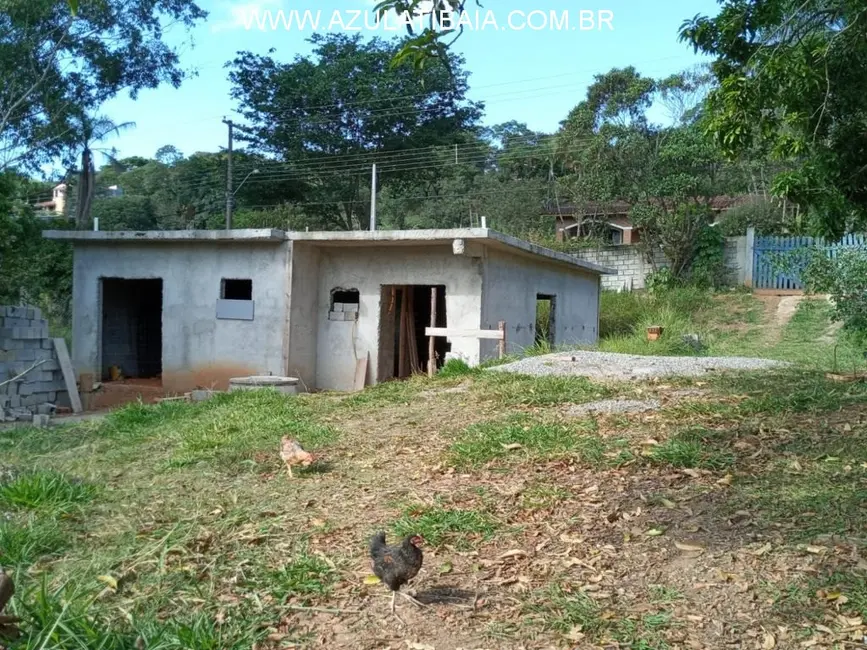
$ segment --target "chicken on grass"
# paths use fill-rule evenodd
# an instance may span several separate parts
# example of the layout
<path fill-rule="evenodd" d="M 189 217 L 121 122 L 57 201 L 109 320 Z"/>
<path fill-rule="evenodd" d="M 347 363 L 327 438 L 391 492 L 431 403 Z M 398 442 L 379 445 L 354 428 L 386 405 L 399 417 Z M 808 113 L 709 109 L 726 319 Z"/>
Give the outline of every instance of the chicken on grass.
<path fill-rule="evenodd" d="M 11 579 L 0 570 L 0 642 L 4 639 L 13 639 L 17 638 L 20 632 L 15 624 L 19 622 L 19 618 L 12 616 L 3 614 L 3 610 L 11 599 L 14 593 L 14 585 Z M 0 647 L 3 647 L 1 643 Z"/>
<path fill-rule="evenodd" d="M 395 616 L 395 597 L 400 591 L 401 587 L 417 575 L 423 563 L 423 552 L 419 546 L 425 541 L 418 535 L 410 535 L 405 538 L 400 545 L 387 545 L 385 532 L 379 532 L 371 539 L 370 550 L 373 572 L 392 592 L 391 611 Z M 401 593 L 403 597 L 419 606 L 424 606 L 409 595 Z"/>
<path fill-rule="evenodd" d="M 310 466 L 315 460 L 314 455 L 304 450 L 298 442 L 287 437 L 283 437 L 281 441 L 281 446 L 280 455 L 287 468 L 290 477 L 292 477 L 292 466 L 298 465 L 304 467 Z"/>

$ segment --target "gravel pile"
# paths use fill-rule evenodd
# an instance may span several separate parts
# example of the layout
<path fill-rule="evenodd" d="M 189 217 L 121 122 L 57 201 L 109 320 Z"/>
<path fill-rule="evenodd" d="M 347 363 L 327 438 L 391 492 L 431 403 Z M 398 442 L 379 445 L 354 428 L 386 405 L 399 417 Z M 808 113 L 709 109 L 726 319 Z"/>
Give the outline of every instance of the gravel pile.
<path fill-rule="evenodd" d="M 581 416 L 593 413 L 604 413 L 608 414 L 617 413 L 639 413 L 656 410 L 660 407 L 660 402 L 656 400 L 639 401 L 635 400 L 622 400 L 612 399 L 571 406 L 566 413 L 571 416 Z"/>
<path fill-rule="evenodd" d="M 762 359 L 738 357 L 683 357 L 645 356 L 586 351 L 568 352 L 526 358 L 507 364 L 491 368 L 491 370 L 541 376 L 546 375 L 568 375 L 625 380 L 631 380 L 670 376 L 699 376 L 721 371 L 765 370 L 790 365 L 784 362 Z"/>

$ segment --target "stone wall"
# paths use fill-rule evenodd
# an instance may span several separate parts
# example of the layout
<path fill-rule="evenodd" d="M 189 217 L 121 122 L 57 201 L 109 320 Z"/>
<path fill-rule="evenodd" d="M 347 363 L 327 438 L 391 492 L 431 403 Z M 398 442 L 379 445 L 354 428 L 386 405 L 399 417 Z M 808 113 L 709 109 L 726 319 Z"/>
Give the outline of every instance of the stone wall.
<path fill-rule="evenodd" d="M 641 247 L 629 245 L 618 245 L 584 249 L 574 254 L 581 259 L 617 270 L 617 275 L 602 275 L 602 289 L 631 291 L 645 288 L 647 275 L 654 270 L 654 264 L 657 269 L 667 265 L 668 261 L 661 250 L 654 253 L 653 264 L 648 262 Z M 727 276 L 726 281 L 730 285 L 744 284 L 746 245 L 746 237 L 727 238 L 725 243 L 724 256 Z"/>
<path fill-rule="evenodd" d="M 49 336 L 47 321 L 42 319 L 40 310 L 32 307 L 0 307 L 0 383 L 6 382 L 39 362 L 43 362 L 16 381 L 0 386 L 0 421 L 31 421 L 34 415 L 52 415 L 59 403 L 68 404 L 68 396 L 52 340 Z"/>

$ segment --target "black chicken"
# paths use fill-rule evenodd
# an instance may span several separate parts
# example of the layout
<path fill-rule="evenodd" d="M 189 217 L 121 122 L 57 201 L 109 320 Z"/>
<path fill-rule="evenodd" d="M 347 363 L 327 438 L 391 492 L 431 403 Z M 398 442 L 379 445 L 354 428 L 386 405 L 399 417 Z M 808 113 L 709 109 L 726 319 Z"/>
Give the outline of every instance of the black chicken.
<path fill-rule="evenodd" d="M 420 535 L 408 535 L 401 544 L 391 546 L 386 543 L 386 536 L 384 532 L 379 532 L 371 538 L 370 549 L 373 572 L 392 591 L 391 612 L 395 614 L 395 597 L 401 587 L 418 574 L 423 562 L 423 552 L 419 547 L 424 541 Z M 418 601 L 406 594 L 401 593 L 402 596 L 417 605 L 422 606 Z"/>

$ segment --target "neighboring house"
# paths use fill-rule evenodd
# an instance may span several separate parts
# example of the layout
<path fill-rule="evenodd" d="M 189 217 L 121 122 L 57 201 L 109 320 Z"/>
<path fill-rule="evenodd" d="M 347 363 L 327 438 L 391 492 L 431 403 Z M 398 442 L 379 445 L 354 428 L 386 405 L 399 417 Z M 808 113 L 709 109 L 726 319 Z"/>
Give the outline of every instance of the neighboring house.
<path fill-rule="evenodd" d="M 631 204 L 623 201 L 589 202 L 578 205 L 570 204 L 548 207 L 544 215 L 555 217 L 556 238 L 558 242 L 574 238 L 587 238 L 595 234 L 601 237 L 604 243 L 611 245 L 636 245 L 641 239 L 641 229 L 634 225 L 630 217 Z M 745 197 L 714 197 L 709 204 L 713 213 L 715 222 L 721 214 L 747 200 Z"/>
<path fill-rule="evenodd" d="M 37 203 L 32 206 L 35 208 L 37 217 L 48 219 L 53 219 L 65 214 L 68 187 L 64 182 L 52 188 L 52 199 L 49 201 Z"/>
<path fill-rule="evenodd" d="M 609 269 L 482 228 L 445 230 L 322 232 L 288 232 L 269 230 L 116 232 L 46 231 L 44 237 L 74 243 L 73 304 L 73 360 L 76 371 L 109 378 L 111 366 L 118 366 L 125 377 L 159 377 L 166 392 L 185 392 L 198 386 L 226 388 L 231 377 L 272 374 L 300 378 L 307 389 L 352 390 L 358 362 L 368 359 L 366 384 L 381 382 L 425 368 L 429 353 L 424 328 L 431 324 L 431 289 L 436 289 L 436 326 L 462 330 L 497 329 L 505 321 L 506 352 L 518 352 L 535 344 L 537 302 L 551 302 L 550 342 L 554 344 L 593 344 L 598 338 L 601 275 Z M 435 338 L 436 361 L 440 366 L 448 353 L 475 365 L 498 354 L 498 341 L 467 337 Z"/>

